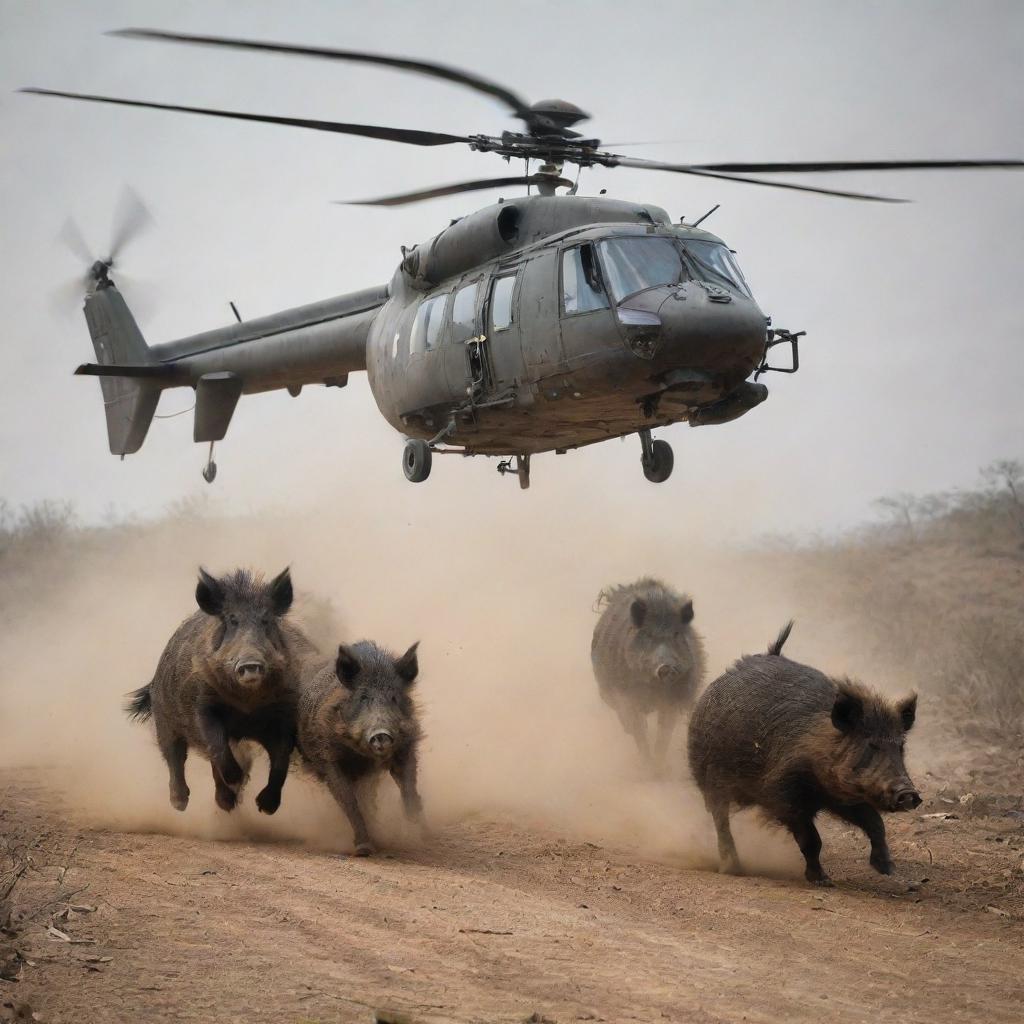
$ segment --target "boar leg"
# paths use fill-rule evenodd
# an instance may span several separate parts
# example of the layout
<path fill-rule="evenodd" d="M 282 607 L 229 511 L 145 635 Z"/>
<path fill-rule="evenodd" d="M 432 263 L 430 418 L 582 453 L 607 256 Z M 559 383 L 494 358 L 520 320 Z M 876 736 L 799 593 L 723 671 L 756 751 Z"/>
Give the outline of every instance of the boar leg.
<path fill-rule="evenodd" d="M 230 812 L 237 805 L 237 796 L 235 792 L 224 780 L 220 773 L 216 763 L 211 763 L 212 772 L 215 786 L 215 800 L 217 804 L 222 810 Z"/>
<path fill-rule="evenodd" d="M 174 737 L 170 739 L 160 737 L 160 748 L 169 768 L 169 778 L 170 801 L 173 807 L 179 811 L 185 811 L 189 800 L 190 791 L 185 778 L 184 768 L 188 750 L 187 741 L 181 737 Z"/>
<path fill-rule="evenodd" d="M 366 823 L 359 805 L 353 783 L 334 765 L 327 771 L 326 780 L 330 792 L 345 814 L 353 830 L 356 856 L 368 856 L 375 851 Z"/>
<path fill-rule="evenodd" d="M 654 760 L 656 767 L 660 773 L 664 768 L 669 745 L 678 721 L 678 711 L 672 707 L 661 707 L 657 713 L 657 733 L 655 745 Z"/>
<path fill-rule="evenodd" d="M 785 823 L 793 835 L 805 859 L 806 864 L 805 877 L 809 882 L 824 886 L 833 886 L 832 881 L 824 871 L 820 863 L 820 854 L 822 843 L 820 835 L 816 827 L 812 816 L 805 815 Z"/>
<path fill-rule="evenodd" d="M 215 769 L 215 782 L 218 777 L 227 787 L 239 786 L 244 777 L 244 773 L 230 748 L 227 733 L 222 720 L 215 706 L 205 705 L 199 709 L 197 718 L 199 731 L 207 750 L 211 762 Z"/>
<path fill-rule="evenodd" d="M 646 761 L 650 761 L 650 753 L 647 736 L 646 719 L 634 708 L 620 698 L 615 707 L 621 723 L 625 731 L 634 739 L 641 757 Z"/>
<path fill-rule="evenodd" d="M 867 803 L 858 805 L 837 807 L 832 810 L 839 817 L 862 829 L 869 838 L 871 845 L 870 865 L 881 874 L 890 876 L 893 872 L 893 865 L 886 837 L 885 826 L 880 814 Z"/>
<path fill-rule="evenodd" d="M 270 760 L 270 769 L 267 783 L 263 790 L 256 796 L 256 803 L 260 812 L 270 815 L 274 814 L 280 805 L 282 789 L 288 773 L 291 755 L 294 748 L 294 737 L 288 730 L 282 729 L 264 738 L 263 744 Z"/>
<path fill-rule="evenodd" d="M 403 806 L 407 819 L 417 824 L 421 830 L 425 830 L 422 799 L 419 793 L 417 784 L 418 770 L 418 762 L 416 753 L 412 753 L 400 761 L 393 762 L 390 768 L 391 774 L 399 788 L 403 803 Z"/>
<path fill-rule="evenodd" d="M 713 818 L 717 833 L 720 864 L 720 871 L 726 874 L 739 875 L 743 874 L 731 830 L 729 806 L 727 802 L 712 803 L 708 808 Z"/>

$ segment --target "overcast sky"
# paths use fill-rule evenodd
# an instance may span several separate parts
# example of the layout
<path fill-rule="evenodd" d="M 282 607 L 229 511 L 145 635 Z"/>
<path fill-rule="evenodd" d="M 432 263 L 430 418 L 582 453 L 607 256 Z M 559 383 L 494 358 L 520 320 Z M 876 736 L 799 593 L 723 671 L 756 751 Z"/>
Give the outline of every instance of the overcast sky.
<path fill-rule="evenodd" d="M 4 358 L 0 386 L 0 497 L 14 504 L 67 497 L 89 518 L 110 508 L 146 514 L 207 489 L 189 415 L 155 421 L 143 450 L 121 463 L 108 454 L 99 384 L 70 374 L 94 355 L 78 304 L 55 315 L 51 292 L 81 269 L 55 239 L 66 216 L 73 214 L 101 256 L 122 183 L 144 195 L 157 224 L 124 258 L 132 273 L 151 283 L 138 318 L 148 341 L 158 342 L 230 322 L 229 299 L 249 318 L 389 280 L 400 251 L 492 198 L 454 197 L 397 210 L 346 208 L 328 202 L 505 172 L 500 158 L 450 146 L 429 150 L 285 128 L 64 102 L 14 94 L 26 85 L 286 115 L 493 135 L 517 126 L 497 103 L 455 86 L 382 69 L 107 38 L 104 30 L 140 26 L 366 49 L 459 64 L 508 84 L 532 99 L 564 97 L 593 114 L 584 130 L 607 140 L 669 140 L 631 152 L 667 160 L 1024 157 L 1024 6 L 1018 2 L 744 2 L 520 3 L 268 2 L 0 2 L 0 181 Z M 671 517 L 702 505 L 705 521 L 734 530 L 832 529 L 869 515 L 872 498 L 899 490 L 924 491 L 973 482 L 978 466 L 996 457 L 1024 456 L 1024 262 L 1024 172 L 916 173 L 814 176 L 808 181 L 913 198 L 913 206 L 870 204 L 622 168 L 584 172 L 582 191 L 661 204 L 676 218 L 723 204 L 707 225 L 735 248 L 760 303 L 778 325 L 808 331 L 798 375 L 770 377 L 768 402 L 732 424 L 695 430 L 681 424 L 660 432 L 676 448 L 675 476 L 659 488 L 642 479 L 636 438 L 534 460 L 534 488 L 525 496 L 487 460 L 437 459 L 431 480 L 416 488 L 400 476 L 401 439 L 380 419 L 364 378 L 344 390 L 308 388 L 298 400 L 279 393 L 243 399 L 219 456 L 218 500 L 248 509 L 335 492 L 326 482 L 379 491 L 382 502 L 437 515 L 450 502 L 530 501 L 533 515 L 554 514 L 572 494 Z M 161 400 L 162 416 L 190 406 L 191 393 L 171 390 Z"/>

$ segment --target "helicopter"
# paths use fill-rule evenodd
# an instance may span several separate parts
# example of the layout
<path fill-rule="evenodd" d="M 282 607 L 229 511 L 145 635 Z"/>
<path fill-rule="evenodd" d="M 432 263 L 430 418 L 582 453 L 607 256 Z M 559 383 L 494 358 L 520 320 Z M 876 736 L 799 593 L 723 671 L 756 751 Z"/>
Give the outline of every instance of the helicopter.
<path fill-rule="evenodd" d="M 579 194 L 579 173 L 594 166 L 655 170 L 857 200 L 896 203 L 907 200 L 762 177 L 781 173 L 1022 168 L 1021 159 L 899 160 L 676 164 L 616 154 L 574 128 L 590 116 L 572 102 L 555 99 L 531 104 L 510 89 L 471 72 L 439 63 L 358 51 L 144 29 L 123 29 L 108 34 L 124 38 L 385 66 L 465 86 L 504 104 L 523 125 L 522 131 L 469 135 L 267 115 L 36 88 L 20 90 L 37 95 L 281 125 L 421 146 L 460 145 L 527 164 L 523 175 L 471 180 L 352 203 L 388 208 L 444 196 L 520 186 L 528 191 L 454 220 L 432 239 L 403 251 L 390 283 L 250 320 L 228 326 L 148 346 L 112 276 L 117 253 L 146 220 L 140 215 L 129 216 L 108 259 L 91 260 L 83 309 L 97 358 L 74 372 L 101 378 L 110 451 L 123 457 L 141 449 L 163 389 L 190 386 L 195 392 L 194 441 L 210 445 L 203 476 L 210 483 L 215 478 L 214 444 L 225 437 L 240 396 L 284 388 L 295 398 L 310 383 L 343 388 L 352 373 L 364 371 L 381 414 L 406 440 L 401 460 L 408 481 L 426 481 L 434 454 L 497 456 L 499 473 L 515 473 L 522 488 L 529 488 L 531 456 L 553 451 L 557 454 L 618 437 L 639 435 L 643 475 L 653 483 L 667 481 L 674 466 L 672 447 L 651 432 L 684 420 L 692 426 L 723 424 L 747 413 L 768 398 L 760 376 L 769 371 L 793 373 L 799 369 L 799 333 L 775 327 L 758 305 L 728 244 L 699 226 L 717 207 L 690 224 L 654 205 Z M 769 365 L 769 352 L 778 345 L 790 346 L 789 365 Z M 562 176 L 567 163 L 578 168 L 575 181 Z"/>

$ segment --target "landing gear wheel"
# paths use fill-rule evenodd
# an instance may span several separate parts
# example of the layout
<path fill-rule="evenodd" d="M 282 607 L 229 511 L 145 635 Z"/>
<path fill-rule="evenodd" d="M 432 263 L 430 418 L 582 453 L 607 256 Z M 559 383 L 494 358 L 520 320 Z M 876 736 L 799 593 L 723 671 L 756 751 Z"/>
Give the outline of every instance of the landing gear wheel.
<path fill-rule="evenodd" d="M 517 458 L 517 474 L 521 490 L 530 488 L 530 455 L 519 455 Z"/>
<path fill-rule="evenodd" d="M 654 440 L 651 444 L 642 461 L 644 475 L 649 482 L 660 483 L 666 481 L 671 475 L 674 465 L 674 456 L 670 445 L 665 440 Z"/>
<path fill-rule="evenodd" d="M 411 482 L 417 483 L 425 481 L 431 473 L 432 454 L 428 445 L 424 440 L 412 439 L 406 442 L 403 454 L 403 468 L 406 478 Z"/>

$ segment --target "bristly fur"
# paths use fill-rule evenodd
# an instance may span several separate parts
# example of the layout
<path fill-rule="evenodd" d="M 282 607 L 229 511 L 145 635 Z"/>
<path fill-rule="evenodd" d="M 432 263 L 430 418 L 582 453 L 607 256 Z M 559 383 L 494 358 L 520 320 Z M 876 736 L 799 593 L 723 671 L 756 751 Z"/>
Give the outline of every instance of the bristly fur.
<path fill-rule="evenodd" d="M 602 589 L 595 600 L 594 611 L 599 612 L 612 603 L 615 598 L 620 596 L 641 597 L 652 595 L 656 598 L 665 598 L 672 602 L 682 603 L 688 600 L 688 596 L 677 592 L 662 581 L 652 577 L 643 577 L 631 583 L 614 585 Z"/>
<path fill-rule="evenodd" d="M 137 722 L 146 722 L 153 716 L 151 687 L 147 684 L 131 693 L 124 706 L 124 710 L 130 721 Z"/>
<path fill-rule="evenodd" d="M 767 654 L 771 656 L 781 656 L 783 647 L 790 635 L 796 620 L 791 619 L 782 629 L 774 643 L 768 647 Z"/>

